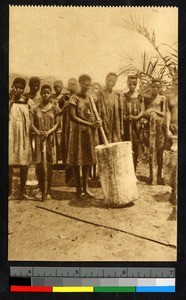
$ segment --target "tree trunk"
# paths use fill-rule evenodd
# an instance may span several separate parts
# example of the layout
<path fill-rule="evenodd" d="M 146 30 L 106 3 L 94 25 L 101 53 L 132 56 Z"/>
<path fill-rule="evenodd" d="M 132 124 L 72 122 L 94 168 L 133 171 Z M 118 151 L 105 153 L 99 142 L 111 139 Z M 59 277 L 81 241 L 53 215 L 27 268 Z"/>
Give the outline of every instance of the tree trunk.
<path fill-rule="evenodd" d="M 119 142 L 117 143 L 111 143 L 107 145 L 100 145 L 96 147 L 96 153 L 98 166 L 98 170 L 100 178 L 104 199 L 105 204 L 111 207 L 120 207 L 132 202 L 138 198 L 137 188 L 132 155 L 132 149 L 131 142 Z"/>

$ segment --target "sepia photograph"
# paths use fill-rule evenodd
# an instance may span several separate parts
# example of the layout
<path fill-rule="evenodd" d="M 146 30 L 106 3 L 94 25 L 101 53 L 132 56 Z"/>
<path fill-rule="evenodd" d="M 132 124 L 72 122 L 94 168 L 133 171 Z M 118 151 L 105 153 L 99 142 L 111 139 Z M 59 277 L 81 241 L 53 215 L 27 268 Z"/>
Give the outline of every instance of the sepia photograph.
<path fill-rule="evenodd" d="M 8 261 L 90 261 L 124 261 L 177 261 L 177 205 L 179 205 L 177 196 L 178 124 L 178 7 L 80 7 L 49 6 L 9 6 L 9 134 L 8 159 L 9 163 L 8 206 Z"/>

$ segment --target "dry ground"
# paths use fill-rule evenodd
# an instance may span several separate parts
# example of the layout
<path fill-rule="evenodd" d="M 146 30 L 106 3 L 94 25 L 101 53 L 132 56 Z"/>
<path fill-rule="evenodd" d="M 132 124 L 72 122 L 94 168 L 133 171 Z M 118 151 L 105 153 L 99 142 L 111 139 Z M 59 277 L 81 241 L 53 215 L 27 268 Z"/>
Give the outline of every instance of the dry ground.
<path fill-rule="evenodd" d="M 9 260 L 46 261 L 175 261 L 177 256 L 176 244 L 177 230 L 177 222 L 167 220 L 172 211 L 172 206 L 168 201 L 170 188 L 166 186 L 150 186 L 141 181 L 138 184 L 139 198 L 133 205 L 123 208 L 119 208 L 111 209 L 102 207 L 102 199 L 95 199 L 79 201 L 75 200 L 74 188 L 65 187 L 61 188 L 53 188 L 53 199 L 45 201 L 44 203 L 33 200 L 9 201 Z M 98 198 L 102 195 L 100 187 L 92 190 L 94 190 Z M 83 222 L 82 220 L 102 225 L 107 227 L 97 226 Z M 37 207 L 38 206 L 52 210 L 52 212 Z M 71 216 L 72 218 L 66 217 L 65 215 Z M 81 219 L 81 221 L 73 218 Z"/>

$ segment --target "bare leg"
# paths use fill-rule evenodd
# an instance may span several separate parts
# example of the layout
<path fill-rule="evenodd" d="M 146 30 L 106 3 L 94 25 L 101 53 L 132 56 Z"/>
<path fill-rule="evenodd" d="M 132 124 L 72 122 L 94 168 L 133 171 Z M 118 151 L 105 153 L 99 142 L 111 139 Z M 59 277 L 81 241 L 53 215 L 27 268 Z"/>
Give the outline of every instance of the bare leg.
<path fill-rule="evenodd" d="M 78 199 L 80 197 L 82 192 L 81 185 L 80 170 L 80 166 L 73 166 L 73 170 L 76 184 L 76 193 Z"/>
<path fill-rule="evenodd" d="M 90 166 L 88 165 L 85 165 L 83 166 L 82 167 L 83 184 L 83 192 L 89 196 L 91 197 L 95 196 L 89 191 L 88 186 L 88 182 L 89 174 Z"/>
<path fill-rule="evenodd" d="M 93 164 L 93 180 L 97 179 L 96 178 L 96 164 Z"/>
<path fill-rule="evenodd" d="M 52 181 L 53 170 L 53 166 L 52 165 L 48 165 L 48 173 L 47 171 L 48 175 L 47 181 L 48 179 L 47 186 L 47 194 L 50 194 L 50 192 Z"/>
<path fill-rule="evenodd" d="M 157 184 L 157 158 L 156 141 L 156 113 L 154 113 L 152 112 L 150 117 L 149 126 L 149 131 L 150 129 L 149 136 L 149 142 L 150 160 L 150 180 L 153 186 Z"/>
<path fill-rule="evenodd" d="M 41 193 L 43 193 L 44 188 L 43 175 L 43 171 L 42 164 L 37 164 L 36 167 L 36 175 L 38 182 L 39 188 Z"/>
<path fill-rule="evenodd" d="M 74 177 L 73 171 L 71 166 L 67 166 L 65 171 L 66 175 L 66 183 L 69 184 L 72 180 Z"/>
<path fill-rule="evenodd" d="M 153 158 L 150 158 L 149 166 L 150 172 L 150 174 L 149 183 L 153 185 L 157 185 L 157 168 L 156 164 L 154 160 L 154 156 Z"/>
<path fill-rule="evenodd" d="M 135 143 L 133 143 L 133 153 L 134 151 L 133 156 L 134 165 L 135 173 L 137 168 L 138 153 L 139 148 L 137 144 Z"/>
<path fill-rule="evenodd" d="M 157 151 L 157 163 L 158 167 L 157 176 L 157 183 L 162 185 L 164 184 L 162 176 L 163 160 L 163 150 L 161 149 Z"/>
<path fill-rule="evenodd" d="M 26 166 L 20 166 L 20 197 L 23 198 L 23 195 L 25 191 L 25 189 L 28 173 L 28 167 Z"/>
<path fill-rule="evenodd" d="M 92 173 L 93 169 L 91 168 L 94 166 L 91 165 L 89 169 L 89 176 L 92 181 L 93 179 L 93 174 Z"/>

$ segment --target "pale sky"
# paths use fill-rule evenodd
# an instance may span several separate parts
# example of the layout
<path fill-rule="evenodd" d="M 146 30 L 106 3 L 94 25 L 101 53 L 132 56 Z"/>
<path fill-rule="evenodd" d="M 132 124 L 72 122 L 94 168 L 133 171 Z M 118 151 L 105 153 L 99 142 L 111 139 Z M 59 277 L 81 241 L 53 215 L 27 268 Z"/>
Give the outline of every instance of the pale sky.
<path fill-rule="evenodd" d="M 90 75 L 94 81 L 104 83 L 105 77 L 108 72 L 117 72 L 119 68 L 126 64 L 125 56 L 125 52 L 136 60 L 140 64 L 141 55 L 145 49 L 150 56 L 154 51 L 152 47 L 146 39 L 137 33 L 126 29 L 122 26 L 123 18 L 127 18 L 129 14 L 140 16 L 150 29 L 154 29 L 156 34 L 157 43 L 167 43 L 171 44 L 177 41 L 178 37 L 178 8 L 128 8 L 124 7 L 114 8 L 108 8 L 92 7 L 88 8 L 66 7 L 42 7 L 10 6 L 10 42 L 9 69 L 10 73 L 16 73 L 29 76 L 54 76 L 62 79 L 65 84 L 70 77 L 79 77 L 79 75 L 85 73 Z M 118 87 L 121 87 L 123 80 L 121 77 L 118 81 Z"/>

